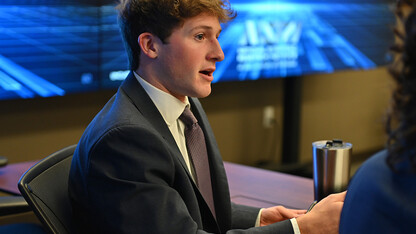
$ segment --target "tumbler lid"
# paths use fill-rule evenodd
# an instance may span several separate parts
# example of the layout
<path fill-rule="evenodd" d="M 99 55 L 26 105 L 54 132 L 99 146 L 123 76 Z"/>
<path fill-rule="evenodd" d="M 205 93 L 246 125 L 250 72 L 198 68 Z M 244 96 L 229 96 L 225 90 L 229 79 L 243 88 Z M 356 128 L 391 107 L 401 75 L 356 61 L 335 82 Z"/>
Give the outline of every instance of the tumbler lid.
<path fill-rule="evenodd" d="M 313 142 L 313 147 L 325 149 L 347 149 L 352 147 L 352 144 L 350 143 L 343 142 L 343 140 L 339 139 L 335 139 L 331 140 L 325 140 Z"/>

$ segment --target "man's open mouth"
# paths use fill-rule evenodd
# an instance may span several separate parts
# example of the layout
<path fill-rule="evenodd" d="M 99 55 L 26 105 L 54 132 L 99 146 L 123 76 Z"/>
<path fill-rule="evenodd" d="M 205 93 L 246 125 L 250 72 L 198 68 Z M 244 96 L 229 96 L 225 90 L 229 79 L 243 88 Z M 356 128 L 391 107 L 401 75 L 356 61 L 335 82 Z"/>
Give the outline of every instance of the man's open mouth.
<path fill-rule="evenodd" d="M 208 76 L 212 76 L 214 71 L 214 69 L 206 69 L 208 70 L 203 70 L 198 73 L 201 73 Z"/>

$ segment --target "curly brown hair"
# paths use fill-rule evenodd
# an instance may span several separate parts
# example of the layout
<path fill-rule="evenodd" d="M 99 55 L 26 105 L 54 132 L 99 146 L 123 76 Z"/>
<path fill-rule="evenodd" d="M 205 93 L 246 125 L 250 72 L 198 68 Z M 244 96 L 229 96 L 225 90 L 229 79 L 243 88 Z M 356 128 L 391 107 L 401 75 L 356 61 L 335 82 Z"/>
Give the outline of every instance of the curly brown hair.
<path fill-rule="evenodd" d="M 396 42 L 392 49 L 396 53 L 395 60 L 390 67 L 389 70 L 396 84 L 392 97 L 390 109 L 387 115 L 386 128 L 388 136 L 387 145 L 388 153 L 387 162 L 393 171 L 398 171 L 402 170 L 402 162 L 409 161 L 411 166 L 411 170 L 416 174 L 416 15 L 415 6 L 416 1 L 408 0 L 399 0 L 397 4 L 396 13 L 397 24 L 394 30 L 396 37 Z"/>
<path fill-rule="evenodd" d="M 230 7 L 228 0 L 121 0 L 116 8 L 119 10 L 119 23 L 126 51 L 129 59 L 130 69 L 135 71 L 139 66 L 139 62 L 140 48 L 138 44 L 138 36 L 144 32 L 148 32 L 157 36 L 162 42 L 166 43 L 166 39 L 171 35 L 173 29 L 183 24 L 184 20 L 198 15 L 202 13 L 205 13 L 217 16 L 220 22 L 226 22 L 232 19 L 236 16 L 235 12 Z"/>

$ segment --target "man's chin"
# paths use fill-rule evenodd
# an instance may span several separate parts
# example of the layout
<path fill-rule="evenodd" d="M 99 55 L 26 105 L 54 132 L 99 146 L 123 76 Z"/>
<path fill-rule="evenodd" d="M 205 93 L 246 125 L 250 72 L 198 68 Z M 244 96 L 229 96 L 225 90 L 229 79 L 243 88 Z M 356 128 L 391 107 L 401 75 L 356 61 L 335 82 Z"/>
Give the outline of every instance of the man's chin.
<path fill-rule="evenodd" d="M 210 95 L 211 91 L 211 87 L 209 86 L 210 87 L 203 90 L 200 90 L 193 95 L 191 96 L 193 97 L 200 98 L 204 98 Z"/>

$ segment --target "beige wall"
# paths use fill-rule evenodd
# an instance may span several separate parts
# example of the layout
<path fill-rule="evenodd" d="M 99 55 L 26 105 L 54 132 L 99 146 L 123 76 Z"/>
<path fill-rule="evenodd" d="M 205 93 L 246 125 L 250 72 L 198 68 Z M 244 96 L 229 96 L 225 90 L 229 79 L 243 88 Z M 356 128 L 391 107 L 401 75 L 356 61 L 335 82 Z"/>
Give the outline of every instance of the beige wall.
<path fill-rule="evenodd" d="M 217 139 L 218 144 L 224 159 L 225 160 L 246 164 L 253 164 L 260 160 L 274 159 L 274 161 L 278 161 L 279 155 L 273 152 L 281 152 L 281 144 L 275 144 L 281 141 L 283 109 L 282 107 L 283 93 L 283 79 L 272 80 L 250 81 L 240 83 L 236 82 L 219 84 L 214 86 L 212 93 L 208 98 L 201 100 L 209 119 Z M 263 109 L 267 106 L 271 106 L 275 107 L 276 123 L 274 128 L 263 128 Z"/>
<path fill-rule="evenodd" d="M 300 157 L 302 161 L 310 161 L 311 145 L 314 140 L 340 138 L 353 143 L 355 153 L 372 151 L 381 148 L 384 143 L 382 125 L 382 115 L 388 102 L 389 90 L 389 79 L 384 67 L 370 71 L 350 71 L 316 75 L 303 77 L 303 86 L 301 112 Z M 247 164 L 253 164 L 261 160 L 272 160 L 279 162 L 281 155 L 283 83 L 282 79 L 225 83 L 215 84 L 211 96 L 201 101 L 205 108 L 217 138 L 224 160 Z M 0 102 L 0 154 L 9 157 L 11 163 L 41 158 L 63 147 L 77 142 L 87 124 L 105 103 L 114 91 L 72 95 L 63 97 L 43 99 L 4 101 Z M 262 124 L 263 110 L 267 106 L 275 106 L 276 123 L 273 128 L 264 128 Z"/>
<path fill-rule="evenodd" d="M 340 72 L 329 75 L 316 75 L 304 78 L 301 118 L 300 156 L 303 161 L 311 160 L 312 148 L 312 141 L 340 138 L 353 144 L 353 155 L 366 154 L 378 150 L 384 146 L 385 138 L 383 127 L 383 119 L 389 102 L 392 85 L 389 74 L 385 68 L 381 68 L 376 70 L 366 71 L 350 71 Z"/>
<path fill-rule="evenodd" d="M 87 125 L 94 115 L 111 95 L 114 91 L 109 92 L 104 92 L 43 99 L 0 101 L 0 155 L 7 156 L 10 162 L 17 162 L 41 158 L 68 145 L 76 143 Z"/>

